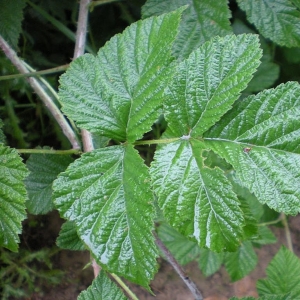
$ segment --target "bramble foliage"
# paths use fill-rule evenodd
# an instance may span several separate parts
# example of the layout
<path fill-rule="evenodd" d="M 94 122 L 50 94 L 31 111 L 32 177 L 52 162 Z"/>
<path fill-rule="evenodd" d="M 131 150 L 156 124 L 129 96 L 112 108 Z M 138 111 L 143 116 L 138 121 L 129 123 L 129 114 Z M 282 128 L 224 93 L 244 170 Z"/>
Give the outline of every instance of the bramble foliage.
<path fill-rule="evenodd" d="M 182 265 L 197 258 L 201 270 L 207 276 L 216 272 L 223 263 L 233 281 L 241 279 L 255 267 L 258 260 L 252 245 L 272 243 L 276 239 L 266 226 L 257 226 L 268 207 L 279 213 L 294 215 L 300 213 L 300 186 L 299 181 L 300 159 L 300 85 L 296 82 L 287 82 L 267 90 L 278 79 L 279 67 L 274 63 L 270 47 L 262 36 L 287 47 L 299 46 L 299 15 L 297 2 L 287 1 L 240 1 L 236 2 L 262 35 L 255 34 L 238 18 L 230 25 L 231 12 L 226 1 L 172 1 L 148 0 L 142 9 L 143 20 L 133 23 L 120 34 L 114 36 L 95 54 L 86 54 L 73 61 L 67 71 L 60 77 L 59 98 L 62 112 L 80 128 L 91 131 L 99 148 L 85 154 L 73 161 L 72 157 L 34 154 L 26 161 L 27 168 L 15 150 L 4 145 L 5 140 L 0 128 L 0 245 L 16 252 L 22 220 L 26 217 L 25 209 L 34 214 L 42 214 L 56 208 L 67 221 L 63 226 L 57 242 L 60 247 L 75 250 L 88 249 L 96 261 L 103 269 L 90 288 L 79 295 L 79 299 L 127 299 L 110 280 L 106 272 L 119 275 L 150 290 L 149 285 L 157 271 L 158 250 L 152 233 L 155 223 L 159 224 L 158 235 Z M 258 282 L 257 288 L 262 299 L 291 299 L 300 296 L 296 281 L 300 279 L 293 267 L 299 268 L 299 259 L 283 247 L 267 268 L 268 278 Z M 158 140 L 146 141 L 142 140 L 161 115 L 167 123 L 167 128 Z M 136 146 L 150 143 L 158 144 L 151 165 L 146 165 Z M 16 35 L 0 28 L 0 33 L 10 35 L 15 47 Z M 285 270 L 287 266 L 290 270 L 290 277 Z M 5 20 L 9 24 L 11 13 Z M 21 12 L 24 6 L 17 4 Z"/>

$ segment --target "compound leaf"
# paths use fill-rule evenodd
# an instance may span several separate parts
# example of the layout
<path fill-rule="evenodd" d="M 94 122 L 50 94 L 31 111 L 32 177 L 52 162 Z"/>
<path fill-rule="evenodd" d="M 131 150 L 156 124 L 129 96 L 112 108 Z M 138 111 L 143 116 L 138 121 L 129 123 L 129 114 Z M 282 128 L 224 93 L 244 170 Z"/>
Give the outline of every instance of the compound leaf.
<path fill-rule="evenodd" d="M 282 246 L 279 251 L 272 260 L 266 269 L 267 279 L 258 280 L 257 285 L 257 289 L 260 296 L 277 295 L 291 293 L 295 299 L 300 298 L 300 287 L 299 283 L 300 277 L 300 262 L 299 258 L 287 249 Z"/>
<path fill-rule="evenodd" d="M 57 178 L 58 174 L 65 170 L 70 163 L 74 161 L 70 156 L 63 155 L 41 154 L 32 154 L 27 161 L 26 164 L 31 174 L 26 178 L 25 183 L 28 194 L 28 201 L 26 202 L 26 206 L 29 212 L 33 214 L 44 214 L 52 210 L 54 207 L 52 200 L 52 185 L 53 181 Z"/>
<path fill-rule="evenodd" d="M 122 292 L 117 286 L 115 283 L 110 280 L 105 271 L 101 270 L 99 274 L 93 281 L 91 286 L 86 290 L 80 293 L 78 300 L 106 300 L 110 299 L 117 300 L 125 300 L 127 299 Z"/>
<path fill-rule="evenodd" d="M 154 190 L 158 197 L 158 203 L 163 212 L 166 219 L 170 225 L 175 227 L 179 232 L 188 237 L 196 238 L 201 248 L 207 247 L 214 251 L 219 252 L 225 249 L 233 252 L 238 246 L 242 236 L 244 223 L 243 214 L 239 206 L 239 202 L 232 190 L 230 183 L 221 170 L 217 168 L 211 169 L 204 166 L 202 152 L 205 148 L 202 142 L 195 140 L 188 141 L 180 140 L 161 147 L 156 153 L 150 169 Z"/>
<path fill-rule="evenodd" d="M 62 226 L 58 237 L 56 241 L 56 243 L 60 248 L 65 249 L 76 251 L 85 250 L 86 248 L 82 241 L 80 239 L 77 233 L 76 224 L 72 221 L 66 221 Z"/>
<path fill-rule="evenodd" d="M 223 38 L 215 38 L 211 41 L 207 42 L 191 54 L 189 58 L 178 65 L 177 73 L 165 93 L 164 107 L 166 120 L 169 122 L 169 127 L 177 137 L 185 136 L 199 137 L 220 119 L 223 114 L 229 110 L 234 102 L 239 96 L 241 91 L 245 89 L 257 67 L 259 66 L 259 59 L 262 55 L 259 46 L 258 36 L 249 34 L 236 36 L 230 35 Z"/>
<path fill-rule="evenodd" d="M 205 145 L 217 153 L 234 167 L 240 180 L 250 191 L 254 193 L 260 202 L 267 205 L 277 211 L 295 215 L 300 211 L 300 184 L 299 179 L 300 157 L 300 84 L 293 82 L 279 85 L 276 89 L 266 90 L 256 95 L 242 100 L 215 126 L 205 134 Z"/>
<path fill-rule="evenodd" d="M 16 150 L 2 145 L 0 143 L 0 245 L 12 251 L 17 252 L 19 239 L 18 234 L 21 234 L 21 222 L 26 218 L 25 207 L 25 203 L 27 196 L 25 186 L 23 180 L 27 176 L 28 172 Z"/>
<path fill-rule="evenodd" d="M 276 43 L 282 46 L 293 47 L 300 47 L 300 13 L 299 11 L 290 0 L 238 0 L 238 5 L 246 12 L 248 20 L 256 26 L 259 31 L 263 36 L 272 40 Z"/>
<path fill-rule="evenodd" d="M 61 77 L 59 94 L 62 104 L 62 110 L 72 119 L 76 121 L 79 127 L 84 128 L 92 132 L 120 141 L 128 140 L 130 143 L 142 137 L 144 133 L 150 130 L 153 123 L 159 117 L 162 100 L 163 90 L 172 77 L 174 71 L 170 64 L 174 59 L 171 54 L 171 49 L 176 36 L 183 8 L 171 13 L 137 22 L 128 27 L 121 35 L 116 35 L 100 49 L 96 57 L 89 54 L 84 55 L 73 62 L 65 74 Z"/>
<path fill-rule="evenodd" d="M 13 48 L 17 48 L 18 41 L 21 30 L 21 25 L 23 18 L 23 9 L 25 8 L 26 2 L 25 0 L 13 0 L 15 1 L 7 0 L 0 0 L 0 8 L 1 6 L 0 15 L 0 34 Z"/>
<path fill-rule="evenodd" d="M 257 256 L 255 252 L 251 243 L 252 242 L 246 241 L 240 246 L 236 252 L 228 253 L 225 254 L 224 262 L 225 264 L 226 269 L 229 274 L 232 281 L 236 281 L 243 278 L 244 277 L 254 269 L 258 261 Z"/>
<path fill-rule="evenodd" d="M 174 45 L 174 52 L 176 57 L 187 58 L 190 54 L 193 51 L 205 42 L 216 36 L 224 36 L 232 33 L 229 20 L 231 17 L 231 13 L 228 6 L 227 0 L 212 1 L 208 0 L 195 1 L 189 0 L 176 0 L 178 1 L 170 0 L 165 1 L 155 0 L 148 0 L 142 8 L 142 12 L 143 18 L 149 17 L 155 15 L 159 15 L 163 13 L 169 12 L 185 5 L 190 5 L 183 13 L 178 35 Z"/>
<path fill-rule="evenodd" d="M 62 216 L 75 222 L 79 236 L 88 247 L 98 263 L 111 272 L 118 274 L 147 288 L 149 282 L 153 277 L 157 269 L 156 259 L 157 251 L 152 234 L 154 213 L 153 200 L 153 195 L 150 188 L 150 181 L 147 168 L 138 154 L 131 145 L 127 146 L 114 146 L 96 150 L 85 154 L 68 167 L 66 171 L 60 174 L 57 180 L 53 183 L 55 203 Z"/>

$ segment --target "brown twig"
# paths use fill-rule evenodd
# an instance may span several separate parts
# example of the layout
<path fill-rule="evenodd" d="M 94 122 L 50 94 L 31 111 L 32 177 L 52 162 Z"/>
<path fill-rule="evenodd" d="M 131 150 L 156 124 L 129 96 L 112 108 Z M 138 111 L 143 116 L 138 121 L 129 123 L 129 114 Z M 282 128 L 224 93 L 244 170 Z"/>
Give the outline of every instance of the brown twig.
<path fill-rule="evenodd" d="M 168 261 L 186 285 L 194 296 L 196 300 L 203 300 L 203 297 L 201 293 L 198 289 L 196 285 L 185 273 L 174 257 L 162 242 L 159 238 L 157 234 L 154 232 L 154 234 L 156 241 L 157 246 L 159 247 L 167 259 Z"/>
<path fill-rule="evenodd" d="M 38 81 L 34 78 L 27 78 L 27 80 L 30 85 L 39 97 L 60 126 L 62 128 L 63 132 L 70 142 L 74 150 L 75 149 L 80 149 L 80 144 L 75 133 L 65 118 L 60 110 L 55 104 L 50 97 L 45 91 Z M 29 73 L 28 69 L 24 65 L 22 61 L 15 52 L 3 38 L 0 34 L 0 47 L 3 51 L 6 56 L 19 71 L 20 73 L 25 74 Z"/>

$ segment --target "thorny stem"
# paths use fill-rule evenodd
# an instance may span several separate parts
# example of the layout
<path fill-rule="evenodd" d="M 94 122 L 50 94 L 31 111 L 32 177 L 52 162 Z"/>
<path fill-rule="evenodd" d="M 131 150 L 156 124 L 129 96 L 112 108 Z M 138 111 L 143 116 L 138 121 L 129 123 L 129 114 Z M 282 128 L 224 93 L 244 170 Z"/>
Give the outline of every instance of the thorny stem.
<path fill-rule="evenodd" d="M 34 78 L 28 78 L 27 80 L 33 89 L 41 99 L 44 104 L 58 123 L 61 128 L 62 128 L 63 132 L 68 139 L 72 145 L 73 149 L 80 149 L 80 144 L 74 132 L 69 124 L 59 109 L 45 91 L 38 81 Z M 0 47 L 3 51 L 6 56 L 19 71 L 19 72 L 23 74 L 28 73 L 28 71 L 21 60 L 14 51 L 3 38 L 0 34 Z"/>
<path fill-rule="evenodd" d="M 133 293 L 121 279 L 121 278 L 116 275 L 117 274 L 112 273 L 110 274 L 114 279 L 122 288 L 132 300 L 138 300 L 137 296 Z"/>
<path fill-rule="evenodd" d="M 203 297 L 201 293 L 198 289 L 196 285 L 185 273 L 182 269 L 181 267 L 170 252 L 162 242 L 159 238 L 157 234 L 154 231 L 154 234 L 156 241 L 157 246 L 159 247 L 166 257 L 168 261 L 172 266 L 177 273 L 189 289 L 193 295 L 195 299 L 196 300 L 203 300 Z"/>

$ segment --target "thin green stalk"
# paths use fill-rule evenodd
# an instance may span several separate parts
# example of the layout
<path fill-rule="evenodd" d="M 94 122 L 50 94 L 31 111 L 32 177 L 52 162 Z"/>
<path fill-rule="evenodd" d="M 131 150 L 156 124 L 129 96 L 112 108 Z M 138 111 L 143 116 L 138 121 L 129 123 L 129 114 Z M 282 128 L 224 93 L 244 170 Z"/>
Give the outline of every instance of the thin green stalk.
<path fill-rule="evenodd" d="M 278 218 L 272 221 L 261 223 L 257 225 L 259 226 L 267 226 L 276 224 L 282 221 L 282 216 L 281 214 Z"/>
<path fill-rule="evenodd" d="M 293 253 L 294 253 L 292 241 L 291 236 L 290 230 L 288 224 L 286 215 L 283 213 L 281 213 L 282 218 L 282 222 L 285 230 L 285 234 L 286 236 L 288 249 Z"/>
<path fill-rule="evenodd" d="M 19 78 L 30 77 L 35 77 L 37 76 L 51 74 L 64 71 L 65 70 L 69 67 L 69 64 L 68 64 L 57 67 L 48 69 L 40 71 L 31 72 L 24 74 L 14 74 L 10 75 L 0 76 L 0 81 L 2 80 L 6 80 Z"/>
<path fill-rule="evenodd" d="M 174 142 L 180 140 L 180 138 L 171 138 L 167 139 L 151 140 L 145 140 L 137 141 L 132 144 L 136 145 L 142 145 L 159 144 L 166 144 Z"/>
<path fill-rule="evenodd" d="M 114 279 L 122 288 L 132 300 L 140 300 L 137 297 L 128 287 L 116 274 L 112 273 L 110 274 Z"/>
<path fill-rule="evenodd" d="M 98 6 L 114 2 L 123 1 L 121 0 L 95 0 L 97 1 L 92 1 L 89 8 L 90 8 L 90 12 L 92 12 L 96 6 Z"/>
<path fill-rule="evenodd" d="M 80 155 L 83 153 L 78 149 L 63 150 L 45 149 L 17 149 L 18 153 L 23 154 L 46 154 L 63 155 L 71 155 L 73 154 Z"/>

